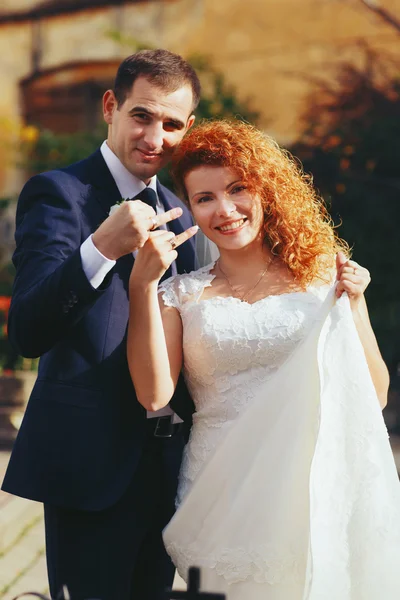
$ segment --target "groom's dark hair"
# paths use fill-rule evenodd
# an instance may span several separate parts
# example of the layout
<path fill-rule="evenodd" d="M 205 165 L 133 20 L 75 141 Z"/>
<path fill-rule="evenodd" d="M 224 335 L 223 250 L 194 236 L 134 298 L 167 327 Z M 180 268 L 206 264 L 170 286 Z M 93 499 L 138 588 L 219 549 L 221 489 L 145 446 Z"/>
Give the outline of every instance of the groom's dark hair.
<path fill-rule="evenodd" d="M 194 111 L 198 105 L 200 98 L 200 82 L 194 68 L 185 60 L 181 56 L 164 49 L 157 49 L 155 50 L 141 50 L 126 58 L 120 65 L 118 69 L 114 85 L 114 92 L 119 108 L 125 101 L 127 96 L 130 92 L 135 81 L 140 77 L 144 77 L 150 82 L 161 89 L 167 92 L 173 92 L 187 84 L 192 88 L 193 102 L 192 111 Z"/>

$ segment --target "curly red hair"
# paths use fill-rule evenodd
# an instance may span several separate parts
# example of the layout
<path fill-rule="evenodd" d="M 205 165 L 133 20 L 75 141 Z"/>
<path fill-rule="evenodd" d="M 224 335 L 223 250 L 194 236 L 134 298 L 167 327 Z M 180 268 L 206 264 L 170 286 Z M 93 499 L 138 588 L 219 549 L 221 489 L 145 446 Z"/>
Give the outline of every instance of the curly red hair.
<path fill-rule="evenodd" d="M 288 151 L 280 148 L 276 141 L 250 124 L 239 121 L 214 120 L 204 122 L 190 130 L 174 153 L 172 160 L 172 175 L 187 204 L 189 203 L 185 187 L 185 176 L 196 167 L 207 165 L 229 167 L 238 174 L 250 192 L 260 196 L 264 212 L 265 240 L 272 252 L 286 264 L 299 284 L 305 286 L 317 279 L 329 280 L 337 252 L 342 251 L 349 256 L 349 248 L 346 242 L 336 235 L 332 221 L 323 202 L 314 189 L 311 176 L 306 174 Z"/>

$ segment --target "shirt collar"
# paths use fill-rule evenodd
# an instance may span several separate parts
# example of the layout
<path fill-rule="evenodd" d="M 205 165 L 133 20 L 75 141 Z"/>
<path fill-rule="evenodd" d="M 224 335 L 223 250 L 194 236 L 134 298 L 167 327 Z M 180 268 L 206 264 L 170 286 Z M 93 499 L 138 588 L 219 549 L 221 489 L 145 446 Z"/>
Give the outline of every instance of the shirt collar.
<path fill-rule="evenodd" d="M 131 173 L 126 168 L 119 159 L 109 147 L 106 140 L 104 141 L 100 148 L 102 155 L 111 174 L 114 179 L 122 198 L 133 198 L 146 187 L 146 184 Z M 157 187 L 157 177 L 155 174 L 147 185 L 156 192 L 158 200 Z"/>

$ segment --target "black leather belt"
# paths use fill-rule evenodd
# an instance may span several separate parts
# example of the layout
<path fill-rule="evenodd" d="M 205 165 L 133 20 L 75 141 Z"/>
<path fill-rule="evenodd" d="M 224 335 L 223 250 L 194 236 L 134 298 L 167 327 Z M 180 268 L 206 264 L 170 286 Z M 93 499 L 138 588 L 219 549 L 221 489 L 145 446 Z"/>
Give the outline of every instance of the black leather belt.
<path fill-rule="evenodd" d="M 173 423 L 173 416 L 166 415 L 168 416 L 156 417 L 147 419 L 147 423 L 148 433 L 154 437 L 161 438 L 168 438 L 173 436 L 181 430 L 183 423 Z"/>

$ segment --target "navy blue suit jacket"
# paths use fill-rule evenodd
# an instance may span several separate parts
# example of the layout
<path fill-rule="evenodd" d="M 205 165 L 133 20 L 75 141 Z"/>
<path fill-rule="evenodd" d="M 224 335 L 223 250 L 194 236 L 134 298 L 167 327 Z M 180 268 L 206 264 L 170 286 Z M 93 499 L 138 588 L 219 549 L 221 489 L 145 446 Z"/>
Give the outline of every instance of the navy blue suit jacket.
<path fill-rule="evenodd" d="M 41 357 L 38 376 L 16 441 L 2 489 L 14 494 L 51 504 L 91 510 L 100 510 L 115 503 L 129 484 L 138 461 L 145 438 L 145 411 L 136 399 L 126 360 L 126 335 L 128 316 L 128 282 L 134 258 L 130 254 L 120 258 L 99 289 L 92 288 L 81 267 L 80 245 L 107 218 L 110 207 L 120 200 L 119 192 L 99 150 L 90 157 L 69 167 L 35 176 L 24 186 L 17 208 L 16 249 L 13 260 L 16 267 L 16 275 L 9 317 L 9 340 L 24 357 Z M 170 224 L 171 229 L 178 234 L 192 224 L 190 213 L 177 197 L 159 183 L 158 194 L 166 209 L 178 206 L 183 208 L 183 216 Z M 193 405 L 181 378 L 171 404 L 183 418 L 190 419 Z M 194 269 L 194 246 L 190 239 L 179 248 L 178 272 L 188 272 Z"/>

